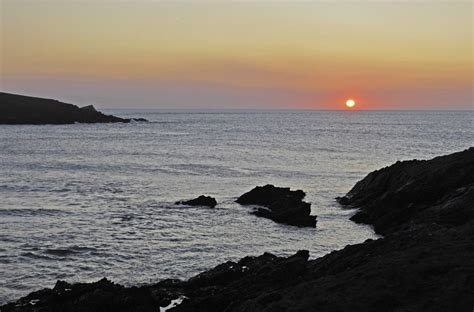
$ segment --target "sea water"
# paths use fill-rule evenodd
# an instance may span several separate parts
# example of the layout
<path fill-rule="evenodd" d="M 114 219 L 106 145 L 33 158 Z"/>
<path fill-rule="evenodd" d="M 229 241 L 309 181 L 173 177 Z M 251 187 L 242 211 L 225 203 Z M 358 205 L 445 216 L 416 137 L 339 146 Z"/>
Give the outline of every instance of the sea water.
<path fill-rule="evenodd" d="M 94 281 L 104 277 L 126 285 L 153 283 L 165 278 L 187 278 L 225 261 L 270 252 L 279 255 L 289 255 L 306 248 L 314 258 L 376 236 L 369 226 L 358 225 L 348 220 L 354 211 L 341 208 L 333 198 L 347 193 L 355 183 L 370 172 L 400 160 L 417 158 L 424 159 L 465 149 L 472 145 L 474 136 L 474 112 L 340 111 L 181 111 L 113 110 L 107 112 L 124 117 L 141 117 L 149 119 L 149 123 L 0 126 L 0 304 L 44 287 L 52 287 L 57 279 L 69 281 Z M 317 228 L 302 228 L 280 224 L 249 214 L 252 208 L 238 205 L 234 201 L 240 195 L 256 186 L 269 183 L 304 190 L 318 220 Z M 174 201 L 197 197 L 202 194 L 213 196 L 218 200 L 217 208 L 175 206 Z"/>

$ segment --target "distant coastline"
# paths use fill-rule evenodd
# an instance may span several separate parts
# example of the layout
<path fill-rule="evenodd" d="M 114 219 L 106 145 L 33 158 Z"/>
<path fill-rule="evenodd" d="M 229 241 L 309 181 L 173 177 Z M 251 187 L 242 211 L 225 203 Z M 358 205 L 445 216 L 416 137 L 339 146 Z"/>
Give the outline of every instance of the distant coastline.
<path fill-rule="evenodd" d="M 91 105 L 85 106 L 80 108 L 76 105 L 60 102 L 56 100 L 26 96 L 0 92 L 0 124 L 31 124 L 35 125 L 54 124 L 94 123 L 115 123 L 117 122 L 128 123 L 133 120 L 138 121 L 148 121 L 142 118 L 136 119 L 122 118 L 111 115 L 106 115 L 98 111 Z"/>

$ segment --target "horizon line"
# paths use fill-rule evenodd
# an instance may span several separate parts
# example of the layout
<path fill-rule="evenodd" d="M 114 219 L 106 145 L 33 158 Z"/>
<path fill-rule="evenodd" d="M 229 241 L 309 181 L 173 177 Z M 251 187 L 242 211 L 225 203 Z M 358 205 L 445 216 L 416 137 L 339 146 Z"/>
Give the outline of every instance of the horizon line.
<path fill-rule="evenodd" d="M 232 108 L 228 107 L 216 108 L 203 107 L 205 108 L 195 107 L 196 108 L 186 107 L 179 108 L 163 107 L 152 108 L 148 107 L 104 107 L 100 105 L 90 103 L 86 105 L 92 105 L 97 108 L 103 110 L 162 110 L 185 111 L 327 111 L 368 112 L 372 111 L 373 112 L 377 111 L 384 112 L 421 112 L 425 111 L 436 112 L 474 112 L 474 107 L 471 103 L 472 109 L 448 109 L 450 108 L 421 109 L 417 108 L 413 109 L 403 108 L 405 109 L 363 109 L 355 108 L 351 109 L 337 108 L 332 109 L 324 108 L 288 108 L 278 107 L 272 108 L 266 107 L 244 108 Z M 27 93 L 15 93 L 8 91 L 0 90 L 0 93 L 4 93 L 29 97 L 58 101 L 67 104 L 75 105 L 81 107 L 79 104 L 71 103 L 67 100 L 58 99 L 49 97 L 44 97 L 36 95 L 32 95 Z"/>
<path fill-rule="evenodd" d="M 338 111 L 351 112 L 386 111 L 401 112 L 405 111 L 410 112 L 420 112 L 424 111 L 441 112 L 474 112 L 474 107 L 471 109 L 335 109 L 313 108 L 165 108 L 167 107 L 154 108 L 138 107 L 140 108 L 124 107 L 96 107 L 105 110 L 143 110 L 141 111 L 150 110 L 162 110 L 185 111 Z"/>

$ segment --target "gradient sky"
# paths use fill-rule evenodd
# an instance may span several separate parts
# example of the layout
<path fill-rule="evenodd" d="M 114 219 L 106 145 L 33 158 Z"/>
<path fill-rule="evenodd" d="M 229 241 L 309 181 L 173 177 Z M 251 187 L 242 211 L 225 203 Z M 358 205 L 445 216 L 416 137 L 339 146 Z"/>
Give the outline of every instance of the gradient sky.
<path fill-rule="evenodd" d="M 295 108 L 338 109 L 343 107 L 345 99 L 354 97 L 360 109 L 473 109 L 473 1 L 461 1 L 241 1 L 65 0 L 1 0 L 1 77 L 0 86 L 2 91 L 54 98 L 77 104 L 93 104 L 99 107 L 182 108 Z"/>

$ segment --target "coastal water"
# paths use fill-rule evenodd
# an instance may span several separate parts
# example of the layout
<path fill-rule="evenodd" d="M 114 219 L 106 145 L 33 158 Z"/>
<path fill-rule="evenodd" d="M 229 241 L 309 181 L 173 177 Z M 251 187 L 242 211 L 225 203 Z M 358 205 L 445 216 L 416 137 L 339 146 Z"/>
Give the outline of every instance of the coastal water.
<path fill-rule="evenodd" d="M 105 276 L 117 282 L 128 285 L 155 282 L 164 278 L 186 278 L 227 260 L 237 260 L 247 255 L 258 255 L 266 251 L 281 255 L 289 255 L 300 249 L 309 249 L 313 258 L 375 236 L 369 227 L 355 224 L 348 220 L 354 211 L 342 209 L 333 199 L 350 190 L 353 185 L 371 171 L 404 159 L 425 159 L 467 148 L 474 143 L 474 112 L 252 111 L 143 111 L 121 110 L 108 112 L 125 117 L 145 117 L 150 123 L 74 125 L 18 126 L 0 126 L 0 304 L 44 287 L 52 287 L 57 279 L 72 281 L 94 281 Z M 307 194 L 306 200 L 312 203 L 312 213 L 318 215 L 317 228 L 301 228 L 278 224 L 249 214 L 250 208 L 233 203 L 236 197 L 256 186 L 269 183 L 303 189 Z M 202 194 L 215 196 L 219 204 L 213 209 L 198 207 L 190 208 L 172 204 L 178 200 L 193 198 Z"/>

